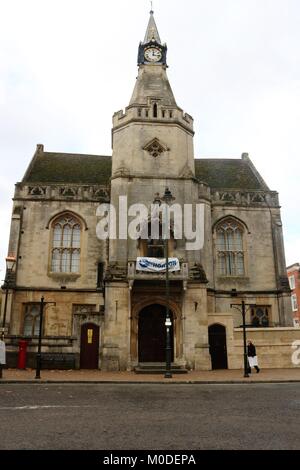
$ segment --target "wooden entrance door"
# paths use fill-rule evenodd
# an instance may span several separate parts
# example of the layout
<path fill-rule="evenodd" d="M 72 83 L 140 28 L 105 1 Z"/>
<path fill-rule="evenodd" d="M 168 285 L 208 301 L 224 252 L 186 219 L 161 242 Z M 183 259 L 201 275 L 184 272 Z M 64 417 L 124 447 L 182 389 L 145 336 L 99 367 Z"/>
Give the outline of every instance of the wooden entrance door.
<path fill-rule="evenodd" d="M 99 349 L 99 326 L 92 323 L 87 323 L 82 325 L 81 330 L 81 336 L 80 359 L 80 369 L 98 369 Z"/>
<path fill-rule="evenodd" d="M 211 357 L 212 365 L 212 369 L 228 369 L 227 357 L 226 334 L 226 328 L 222 325 L 218 324 L 214 324 L 209 327 L 209 349 Z"/>
<path fill-rule="evenodd" d="M 164 306 L 157 304 L 156 304 L 145 307 L 139 314 L 138 331 L 138 352 L 139 362 L 165 362 L 166 358 L 166 328 L 165 324 L 166 314 L 166 310 Z M 172 320 L 172 325 L 170 334 L 171 336 L 171 344 L 172 356 L 171 360 L 173 361 L 174 353 L 173 320 L 172 312 L 169 313 Z"/>

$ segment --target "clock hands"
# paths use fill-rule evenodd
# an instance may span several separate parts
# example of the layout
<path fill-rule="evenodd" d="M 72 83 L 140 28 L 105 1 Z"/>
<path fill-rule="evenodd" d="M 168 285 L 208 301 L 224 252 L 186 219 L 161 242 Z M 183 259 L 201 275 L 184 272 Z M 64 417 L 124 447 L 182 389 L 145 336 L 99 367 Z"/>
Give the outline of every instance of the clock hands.
<path fill-rule="evenodd" d="M 145 51 L 145 58 L 149 60 L 150 61 L 156 61 L 156 62 L 160 60 L 162 56 L 162 54 L 160 50 L 156 48 L 150 48 Z"/>

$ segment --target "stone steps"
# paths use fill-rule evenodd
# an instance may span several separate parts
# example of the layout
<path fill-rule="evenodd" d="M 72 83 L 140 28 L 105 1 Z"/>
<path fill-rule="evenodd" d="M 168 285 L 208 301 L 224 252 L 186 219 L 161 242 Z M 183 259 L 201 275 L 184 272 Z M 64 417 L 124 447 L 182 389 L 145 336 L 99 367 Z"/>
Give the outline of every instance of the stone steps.
<path fill-rule="evenodd" d="M 138 364 L 134 369 L 135 373 L 138 374 L 164 374 L 166 370 L 166 364 L 164 363 L 142 363 Z M 188 372 L 188 370 L 182 366 L 180 366 L 176 364 L 171 364 L 171 373 L 174 374 L 184 374 Z"/>

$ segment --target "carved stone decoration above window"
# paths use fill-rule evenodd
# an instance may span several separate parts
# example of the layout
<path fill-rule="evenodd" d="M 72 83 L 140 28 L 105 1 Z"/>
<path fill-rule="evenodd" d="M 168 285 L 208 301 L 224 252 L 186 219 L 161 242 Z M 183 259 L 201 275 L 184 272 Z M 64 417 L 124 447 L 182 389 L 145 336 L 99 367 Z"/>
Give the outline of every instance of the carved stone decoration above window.
<path fill-rule="evenodd" d="M 90 315 L 96 313 L 96 305 L 90 304 L 73 304 L 73 314 L 78 315 L 85 316 Z"/>
<path fill-rule="evenodd" d="M 251 202 L 254 203 L 261 203 L 265 202 L 265 196 L 266 195 L 262 194 L 256 193 L 258 194 L 253 194 L 251 197 Z"/>
<path fill-rule="evenodd" d="M 32 187 L 29 187 L 28 190 L 28 194 L 34 196 L 42 196 L 46 195 L 46 187 L 36 186 Z"/>
<path fill-rule="evenodd" d="M 78 188 L 70 187 L 63 187 L 59 189 L 60 195 L 70 197 L 74 197 L 78 195 Z"/>
<path fill-rule="evenodd" d="M 226 192 L 222 194 L 221 199 L 222 201 L 229 202 L 235 201 L 236 197 L 234 196 L 236 195 L 228 192 Z"/>
<path fill-rule="evenodd" d="M 102 188 L 98 188 L 100 189 L 94 189 L 93 193 L 93 197 L 97 199 L 108 201 L 109 201 L 109 194 L 107 190 Z"/>
<path fill-rule="evenodd" d="M 216 190 L 212 190 L 212 198 L 215 203 L 220 204 L 229 204 L 248 206 L 254 205 L 255 206 L 260 205 L 274 207 L 278 207 L 279 203 L 278 199 L 278 195 L 275 191 L 261 192 L 263 191 L 232 190 L 228 191 Z"/>
<path fill-rule="evenodd" d="M 159 156 L 166 151 L 170 150 L 164 145 L 156 138 L 154 138 L 144 147 L 142 148 L 145 150 L 153 157 L 155 158 Z"/>

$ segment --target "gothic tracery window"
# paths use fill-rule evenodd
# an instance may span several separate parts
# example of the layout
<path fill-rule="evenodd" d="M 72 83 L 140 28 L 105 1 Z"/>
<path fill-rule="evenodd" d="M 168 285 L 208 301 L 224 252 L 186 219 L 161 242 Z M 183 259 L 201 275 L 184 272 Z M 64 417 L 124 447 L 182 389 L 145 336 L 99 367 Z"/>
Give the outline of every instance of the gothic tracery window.
<path fill-rule="evenodd" d="M 52 241 L 51 264 L 51 271 L 58 273 L 79 273 L 80 269 L 80 257 L 81 235 L 81 225 L 78 219 L 74 216 L 70 214 L 64 214 L 55 220 L 52 227 L 53 232 Z"/>
<path fill-rule="evenodd" d="M 269 316 L 270 307 L 268 306 L 262 306 L 256 305 L 251 308 L 251 325 L 255 327 L 268 327 L 269 325 Z"/>
<path fill-rule="evenodd" d="M 36 303 L 31 303 L 33 304 L 26 304 L 25 306 L 24 319 L 23 326 L 23 330 L 22 334 L 25 336 L 37 336 L 39 335 L 40 313 L 40 304 Z"/>
<path fill-rule="evenodd" d="M 241 225 L 233 219 L 227 219 L 221 222 L 217 227 L 216 232 L 216 247 L 217 253 L 218 271 L 221 276 L 242 276 L 245 274 L 244 253 L 244 246 L 243 239 L 244 231 Z"/>

